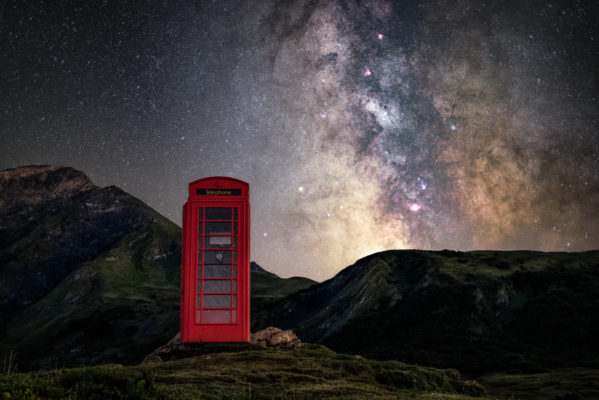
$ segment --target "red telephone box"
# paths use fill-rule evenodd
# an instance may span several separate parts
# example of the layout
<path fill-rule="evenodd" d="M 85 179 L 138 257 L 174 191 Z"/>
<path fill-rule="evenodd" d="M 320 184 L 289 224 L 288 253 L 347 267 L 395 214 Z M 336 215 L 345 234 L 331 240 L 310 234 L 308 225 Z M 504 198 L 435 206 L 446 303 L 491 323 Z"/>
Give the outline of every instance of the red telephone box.
<path fill-rule="evenodd" d="M 181 341 L 186 342 L 217 342 L 250 341 L 250 220 L 249 185 L 241 180 L 225 177 L 211 177 L 197 180 L 189 184 L 189 195 L 183 209 L 182 280 L 181 325 Z"/>

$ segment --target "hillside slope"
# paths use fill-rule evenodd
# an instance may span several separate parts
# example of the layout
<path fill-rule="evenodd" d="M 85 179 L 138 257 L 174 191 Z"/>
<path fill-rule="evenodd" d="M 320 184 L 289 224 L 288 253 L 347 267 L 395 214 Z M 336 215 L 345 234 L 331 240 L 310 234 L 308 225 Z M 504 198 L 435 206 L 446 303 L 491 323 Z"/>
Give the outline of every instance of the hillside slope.
<path fill-rule="evenodd" d="M 456 368 L 473 373 L 502 370 L 515 371 L 533 371 L 551 367 L 580 366 L 598 367 L 599 360 L 599 297 L 599 252 L 573 253 L 549 253 L 522 251 L 506 252 L 490 251 L 462 252 L 408 251 L 388 251 L 371 255 L 358 261 L 329 280 L 287 297 L 271 307 L 271 312 L 255 322 L 256 329 L 271 325 L 294 330 L 303 341 L 322 343 L 337 351 L 435 366 Z"/>
<path fill-rule="evenodd" d="M 180 251 L 180 228 L 135 198 L 115 187 L 98 188 L 81 171 L 53 166 L 27 166 L 0 172 L 0 304 L 2 317 L 0 335 L 2 349 L 16 350 L 19 364 L 24 368 L 51 367 L 53 363 L 86 364 L 109 360 L 127 362 L 143 357 L 147 350 L 171 337 L 178 328 Z"/>

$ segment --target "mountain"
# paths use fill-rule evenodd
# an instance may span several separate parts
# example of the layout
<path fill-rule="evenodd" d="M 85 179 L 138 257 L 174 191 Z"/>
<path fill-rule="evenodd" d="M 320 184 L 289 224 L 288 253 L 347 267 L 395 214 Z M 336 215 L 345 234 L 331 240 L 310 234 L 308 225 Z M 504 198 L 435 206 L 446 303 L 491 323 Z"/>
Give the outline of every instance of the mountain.
<path fill-rule="evenodd" d="M 583 366 L 597 367 L 599 363 L 599 294 L 599 251 L 580 253 L 547 253 L 527 251 L 483 251 L 465 252 L 408 250 L 377 253 L 361 259 L 329 280 L 298 292 L 276 302 L 253 324 L 258 329 L 270 325 L 293 330 L 304 341 L 324 344 L 336 351 L 440 367 L 451 367 L 476 374 L 488 371 L 537 371 L 545 368 Z"/>
<path fill-rule="evenodd" d="M 97 187 L 81 172 L 74 169 L 51 166 L 28 166 L 0 171 L 0 347 L 6 351 L 15 349 L 19 364 L 25 368 L 45 368 L 60 364 L 86 364 L 107 361 L 129 362 L 143 357 L 148 350 L 172 337 L 179 327 L 179 296 L 181 237 L 179 228 L 137 199 L 115 187 Z"/>
<path fill-rule="evenodd" d="M 85 174 L 72 168 L 52 166 L 27 166 L 0 171 L 0 352 L 8 354 L 15 352 L 20 369 L 48 368 L 66 365 L 84 365 L 108 362 L 130 363 L 141 361 L 147 354 L 173 337 L 179 329 L 181 229 L 139 200 L 114 186 L 101 188 L 93 184 Z M 252 313 L 260 313 L 263 305 L 315 283 L 307 278 L 282 279 L 252 262 Z"/>
<path fill-rule="evenodd" d="M 318 283 L 310 279 L 302 277 L 281 278 L 275 274 L 266 271 L 253 261 L 250 265 L 251 275 L 251 308 L 250 312 L 251 320 L 251 331 L 255 332 L 266 327 L 266 326 L 259 327 L 258 322 L 262 323 L 267 320 L 269 315 L 276 315 L 278 311 L 276 307 L 278 301 L 289 295 L 312 286 Z"/>

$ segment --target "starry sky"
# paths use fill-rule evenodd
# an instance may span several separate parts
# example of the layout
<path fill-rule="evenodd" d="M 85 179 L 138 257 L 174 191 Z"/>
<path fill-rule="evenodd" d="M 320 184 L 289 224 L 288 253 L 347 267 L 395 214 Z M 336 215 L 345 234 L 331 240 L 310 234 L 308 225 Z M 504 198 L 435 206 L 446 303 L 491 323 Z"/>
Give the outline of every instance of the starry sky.
<path fill-rule="evenodd" d="M 250 183 L 252 212 L 252 260 L 283 277 L 298 275 L 323 281 L 361 257 L 381 250 L 403 248 L 471 250 L 476 249 L 527 249 L 549 251 L 580 251 L 599 248 L 599 8 L 597 1 L 366 0 L 362 1 L 243 0 L 193 1 L 70 1 L 10 0 L 0 6 L 0 169 L 30 164 L 66 165 L 82 170 L 98 185 L 117 185 L 180 225 L 189 182 L 202 177 L 225 174 Z"/>

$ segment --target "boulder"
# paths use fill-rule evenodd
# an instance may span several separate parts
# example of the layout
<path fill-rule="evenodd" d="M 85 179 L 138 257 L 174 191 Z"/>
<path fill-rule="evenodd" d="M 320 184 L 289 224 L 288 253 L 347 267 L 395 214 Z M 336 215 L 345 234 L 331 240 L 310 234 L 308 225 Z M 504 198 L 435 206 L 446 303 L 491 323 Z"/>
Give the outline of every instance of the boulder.
<path fill-rule="evenodd" d="M 282 331 L 281 329 L 274 327 L 268 327 L 251 335 L 250 343 L 257 344 L 262 347 L 300 347 L 302 344 L 301 340 L 290 330 Z"/>

